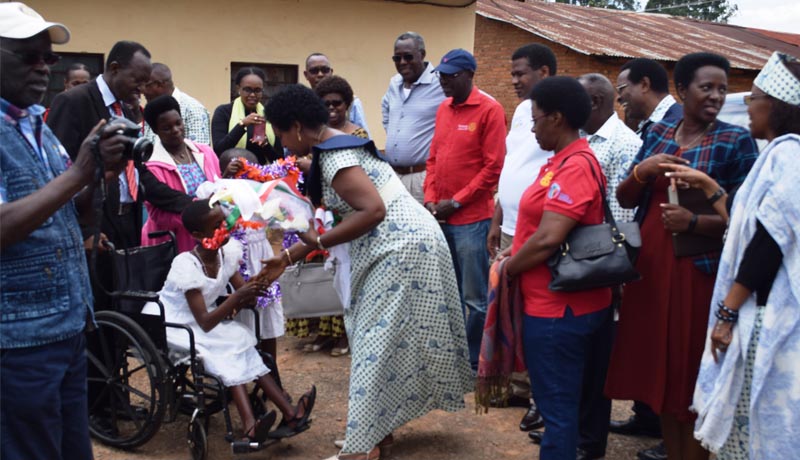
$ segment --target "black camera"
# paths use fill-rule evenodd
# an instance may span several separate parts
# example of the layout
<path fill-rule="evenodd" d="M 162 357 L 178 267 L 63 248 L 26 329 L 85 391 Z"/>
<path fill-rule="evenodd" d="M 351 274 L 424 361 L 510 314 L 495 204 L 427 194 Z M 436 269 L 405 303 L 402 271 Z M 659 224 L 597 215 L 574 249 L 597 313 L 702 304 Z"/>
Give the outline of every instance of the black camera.
<path fill-rule="evenodd" d="M 125 143 L 125 150 L 123 154 L 126 158 L 133 160 L 135 164 L 140 165 L 149 159 L 153 152 L 153 145 L 151 141 L 145 138 L 140 136 L 141 130 L 141 126 L 123 117 L 113 116 L 108 121 L 108 125 L 123 124 L 123 128 L 117 130 L 117 134 L 121 134 L 128 138 Z"/>

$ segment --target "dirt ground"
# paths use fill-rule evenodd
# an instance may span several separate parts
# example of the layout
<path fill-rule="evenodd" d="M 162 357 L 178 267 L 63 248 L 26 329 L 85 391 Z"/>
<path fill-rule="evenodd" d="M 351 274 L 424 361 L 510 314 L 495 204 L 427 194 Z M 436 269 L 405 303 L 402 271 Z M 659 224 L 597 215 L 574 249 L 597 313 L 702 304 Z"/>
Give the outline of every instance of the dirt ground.
<path fill-rule="evenodd" d="M 314 383 L 318 388 L 318 396 L 313 415 L 314 421 L 310 430 L 258 452 L 244 455 L 234 455 L 224 439 L 224 421 L 221 413 L 212 417 L 209 433 L 209 459 L 298 459 L 323 460 L 338 452 L 332 441 L 342 438 L 345 428 L 349 366 L 349 357 L 334 358 L 324 353 L 302 353 L 300 339 L 284 337 L 278 341 L 278 362 L 284 384 L 295 399 Z M 526 410 L 522 408 L 491 409 L 486 415 L 476 415 L 471 393 L 466 395 L 467 409 L 458 413 L 432 412 L 395 431 L 395 442 L 389 460 L 482 460 L 487 459 L 530 460 L 538 458 L 538 447 L 531 442 L 525 433 L 519 431 L 518 424 Z M 163 425 L 157 435 L 145 445 L 134 451 L 122 451 L 93 442 L 96 460 L 181 460 L 190 458 L 186 438 L 187 416 L 179 416 L 174 423 Z M 637 450 L 654 445 L 653 439 L 610 435 L 606 460 L 635 459 Z M 615 401 L 612 418 L 627 418 L 630 414 L 630 402 Z M 231 404 L 232 418 L 236 427 L 240 429 L 235 409 Z"/>

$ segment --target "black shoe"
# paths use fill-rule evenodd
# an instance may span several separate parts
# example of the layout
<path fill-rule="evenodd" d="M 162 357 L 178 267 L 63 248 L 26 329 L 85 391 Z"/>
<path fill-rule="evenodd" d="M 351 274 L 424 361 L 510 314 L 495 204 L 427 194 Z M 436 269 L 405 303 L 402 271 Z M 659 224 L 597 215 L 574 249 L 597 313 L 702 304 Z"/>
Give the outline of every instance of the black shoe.
<path fill-rule="evenodd" d="M 604 459 L 605 455 L 600 453 L 592 453 L 584 450 L 578 447 L 577 452 L 576 460 L 600 460 Z"/>
<path fill-rule="evenodd" d="M 529 407 L 531 401 L 527 398 L 523 398 L 515 395 L 511 395 L 504 401 L 499 398 L 492 398 L 490 401 L 490 407 L 496 408 L 513 407 Z"/>
<path fill-rule="evenodd" d="M 542 441 L 543 437 L 543 431 L 529 431 L 528 434 L 529 439 L 535 444 L 539 445 Z"/>
<path fill-rule="evenodd" d="M 637 457 L 641 460 L 667 460 L 667 456 L 664 444 L 662 442 L 655 446 L 638 452 Z"/>
<path fill-rule="evenodd" d="M 635 415 L 624 421 L 612 420 L 609 424 L 609 431 L 617 434 L 635 436 L 645 436 L 657 438 L 661 437 L 660 427 L 647 426 L 639 421 L 639 420 Z"/>
<path fill-rule="evenodd" d="M 544 426 L 543 420 L 535 404 L 531 404 L 529 407 L 527 412 L 521 421 L 519 427 L 521 431 L 530 431 Z"/>

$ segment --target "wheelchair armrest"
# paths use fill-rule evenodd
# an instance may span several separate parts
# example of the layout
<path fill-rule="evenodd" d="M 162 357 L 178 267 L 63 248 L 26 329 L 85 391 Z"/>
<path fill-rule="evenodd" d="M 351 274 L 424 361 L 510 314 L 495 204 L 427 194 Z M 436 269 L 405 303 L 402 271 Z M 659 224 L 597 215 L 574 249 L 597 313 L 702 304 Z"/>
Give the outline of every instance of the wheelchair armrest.
<path fill-rule="evenodd" d="M 112 297 L 121 299 L 132 300 L 139 300 L 153 302 L 157 302 L 159 299 L 158 293 L 150 291 L 115 291 L 109 294 Z"/>
<path fill-rule="evenodd" d="M 152 239 L 158 238 L 164 236 L 170 236 L 173 241 L 175 238 L 174 234 L 172 231 L 166 230 L 159 230 L 161 231 L 148 232 L 148 237 Z"/>
<path fill-rule="evenodd" d="M 193 374 L 195 371 L 196 355 L 196 351 L 194 334 L 191 328 L 183 324 L 174 323 L 168 322 L 164 322 L 164 326 L 178 329 L 182 329 L 186 331 L 189 335 L 189 339 L 191 363 Z"/>

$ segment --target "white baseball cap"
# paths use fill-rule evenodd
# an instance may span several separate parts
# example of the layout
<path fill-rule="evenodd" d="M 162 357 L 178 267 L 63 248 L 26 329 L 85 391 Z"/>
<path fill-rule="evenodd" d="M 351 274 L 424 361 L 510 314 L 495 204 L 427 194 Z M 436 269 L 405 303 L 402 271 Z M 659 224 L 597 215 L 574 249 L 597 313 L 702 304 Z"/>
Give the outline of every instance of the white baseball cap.
<path fill-rule="evenodd" d="M 23 39 L 30 38 L 40 33 L 45 30 L 48 30 L 52 43 L 57 44 L 63 44 L 68 42 L 70 37 L 70 33 L 67 27 L 60 23 L 48 22 L 43 19 L 44 18 L 31 8 L 24 4 L 19 2 L 2 2 L 0 5 L 0 37 L 14 39 Z"/>

